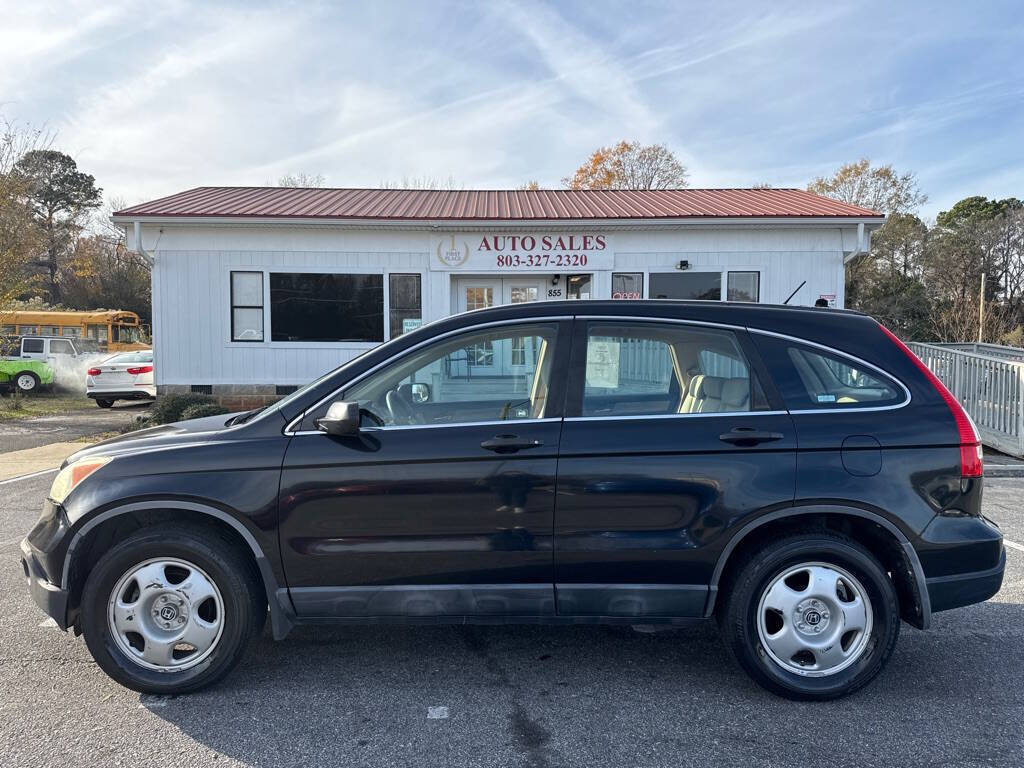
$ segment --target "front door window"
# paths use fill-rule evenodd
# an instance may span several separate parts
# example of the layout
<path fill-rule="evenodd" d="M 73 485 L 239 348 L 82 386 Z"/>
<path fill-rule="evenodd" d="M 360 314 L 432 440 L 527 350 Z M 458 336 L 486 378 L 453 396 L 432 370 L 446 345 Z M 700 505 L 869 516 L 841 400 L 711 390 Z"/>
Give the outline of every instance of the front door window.
<path fill-rule="evenodd" d="M 407 357 L 357 384 L 344 393 L 344 400 L 359 401 L 366 425 L 395 426 L 466 423 L 542 418 L 547 406 L 557 326 L 552 323 L 518 324 L 472 332 L 442 341 Z M 490 376 L 477 375 L 473 363 L 486 361 L 483 350 L 489 350 Z"/>

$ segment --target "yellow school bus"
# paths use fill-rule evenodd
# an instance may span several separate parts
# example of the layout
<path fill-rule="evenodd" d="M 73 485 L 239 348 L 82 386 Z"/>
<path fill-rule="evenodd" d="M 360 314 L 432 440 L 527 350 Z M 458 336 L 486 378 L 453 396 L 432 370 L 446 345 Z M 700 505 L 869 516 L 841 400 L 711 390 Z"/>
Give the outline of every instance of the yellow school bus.
<path fill-rule="evenodd" d="M 103 350 L 113 352 L 150 348 L 147 330 L 140 322 L 139 316 L 135 312 L 108 310 L 86 311 L 16 311 L 0 311 L 0 334 L 7 336 L 60 336 L 95 340 Z"/>

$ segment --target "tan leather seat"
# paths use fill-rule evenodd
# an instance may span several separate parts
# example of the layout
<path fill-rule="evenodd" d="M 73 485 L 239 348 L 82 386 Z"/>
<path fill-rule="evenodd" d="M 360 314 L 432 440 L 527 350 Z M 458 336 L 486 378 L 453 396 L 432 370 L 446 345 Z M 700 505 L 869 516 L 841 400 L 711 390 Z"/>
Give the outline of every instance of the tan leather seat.
<path fill-rule="evenodd" d="M 679 413 L 703 413 L 740 412 L 749 410 L 749 382 L 747 378 L 728 378 L 700 375 L 696 375 L 691 378 L 687 393 L 680 404 Z"/>
<path fill-rule="evenodd" d="M 692 376 L 689 382 L 686 393 L 682 400 L 678 409 L 678 413 L 695 413 L 697 405 L 697 394 L 701 386 L 701 383 L 705 377 L 702 375 L 698 374 Z"/>
<path fill-rule="evenodd" d="M 696 413 L 714 413 L 722 411 L 722 395 L 725 379 L 721 377 L 704 376 L 700 389 L 697 394 Z"/>
<path fill-rule="evenodd" d="M 722 390 L 721 403 L 721 412 L 730 412 L 745 411 L 749 410 L 750 383 L 747 378 L 731 378 L 725 380 Z"/>

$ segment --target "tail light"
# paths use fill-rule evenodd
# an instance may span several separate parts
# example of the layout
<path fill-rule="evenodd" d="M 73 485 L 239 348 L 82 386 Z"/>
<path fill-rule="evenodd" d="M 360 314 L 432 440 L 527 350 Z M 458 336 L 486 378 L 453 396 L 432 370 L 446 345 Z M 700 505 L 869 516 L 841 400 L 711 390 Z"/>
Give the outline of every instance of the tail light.
<path fill-rule="evenodd" d="M 959 433 L 961 472 L 961 477 L 981 477 L 983 473 L 982 447 L 979 434 L 973 422 L 961 404 L 930 369 L 898 338 L 884 326 L 880 326 L 881 330 L 896 344 L 921 371 L 947 404 L 954 418 Z"/>
<path fill-rule="evenodd" d="M 95 377 L 101 375 L 101 369 L 96 367 L 87 369 L 87 375 Z"/>
<path fill-rule="evenodd" d="M 149 373 L 153 371 L 153 365 L 147 365 L 149 366 L 129 367 L 126 372 L 132 375 L 139 375 L 145 373 Z"/>

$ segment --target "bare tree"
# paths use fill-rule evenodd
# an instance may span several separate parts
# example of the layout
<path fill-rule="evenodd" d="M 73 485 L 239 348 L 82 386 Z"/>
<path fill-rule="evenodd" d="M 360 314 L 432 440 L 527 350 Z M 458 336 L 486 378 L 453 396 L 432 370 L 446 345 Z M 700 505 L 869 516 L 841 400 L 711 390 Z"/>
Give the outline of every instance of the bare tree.
<path fill-rule="evenodd" d="M 0 117 L 0 311 L 31 287 L 31 263 L 39 259 L 45 248 L 42 234 L 34 222 L 32 209 L 28 202 L 31 189 L 30 179 L 15 170 L 19 160 L 28 153 L 49 148 L 55 135 L 46 129 L 18 123 Z"/>
<path fill-rule="evenodd" d="M 400 181 L 383 181 L 379 184 L 379 188 L 386 189 L 431 190 L 458 191 L 467 189 L 465 185 L 456 181 L 453 176 L 449 176 L 445 179 L 431 176 L 403 176 Z"/>
<path fill-rule="evenodd" d="M 632 189 L 653 190 L 676 189 L 688 186 L 688 171 L 671 150 L 662 144 L 642 145 L 638 142 L 620 141 L 617 145 L 596 149 L 584 164 L 571 175 L 562 179 L 564 186 L 571 189 Z"/>
<path fill-rule="evenodd" d="M 323 188 L 326 184 L 326 178 L 321 174 L 309 174 L 301 172 L 282 175 L 274 186 L 282 187 L 301 188 Z"/>

